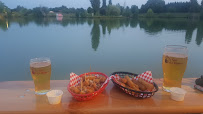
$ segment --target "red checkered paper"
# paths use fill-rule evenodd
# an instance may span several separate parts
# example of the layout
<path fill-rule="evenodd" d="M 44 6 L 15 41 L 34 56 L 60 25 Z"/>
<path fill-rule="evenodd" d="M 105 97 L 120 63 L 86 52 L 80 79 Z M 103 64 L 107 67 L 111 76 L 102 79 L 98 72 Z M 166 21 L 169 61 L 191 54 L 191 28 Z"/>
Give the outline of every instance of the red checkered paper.
<path fill-rule="evenodd" d="M 138 78 L 140 78 L 149 83 L 153 84 L 153 80 L 151 71 L 147 71 L 143 73 L 134 78 L 134 79 L 138 80 Z"/>
<path fill-rule="evenodd" d="M 70 73 L 70 86 L 74 86 L 78 85 L 79 81 L 80 83 L 81 78 L 77 75 L 74 73 Z"/>
<path fill-rule="evenodd" d="M 110 79 L 112 79 L 117 83 L 121 85 L 119 81 L 116 81 L 120 79 L 119 75 L 117 74 L 114 75 L 110 76 L 109 80 Z"/>

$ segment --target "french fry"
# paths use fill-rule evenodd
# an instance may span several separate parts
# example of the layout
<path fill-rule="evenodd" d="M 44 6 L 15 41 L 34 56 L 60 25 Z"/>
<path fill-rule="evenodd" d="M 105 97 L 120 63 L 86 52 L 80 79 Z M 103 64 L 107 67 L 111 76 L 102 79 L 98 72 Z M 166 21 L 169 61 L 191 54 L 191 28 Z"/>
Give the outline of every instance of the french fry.
<path fill-rule="evenodd" d="M 85 86 L 89 86 L 90 84 L 89 78 L 88 80 L 84 81 L 83 84 Z"/>
<path fill-rule="evenodd" d="M 80 93 L 80 89 L 77 87 L 71 87 L 71 89 L 74 93 L 79 94 Z"/>
<path fill-rule="evenodd" d="M 151 84 L 147 82 L 140 78 L 138 78 L 138 82 L 144 85 L 147 89 L 147 90 L 152 91 L 154 87 L 153 84 Z"/>
<path fill-rule="evenodd" d="M 93 81 L 96 83 L 100 83 L 100 79 L 94 79 Z"/>
<path fill-rule="evenodd" d="M 86 79 L 93 80 L 97 77 L 95 76 L 87 76 Z"/>

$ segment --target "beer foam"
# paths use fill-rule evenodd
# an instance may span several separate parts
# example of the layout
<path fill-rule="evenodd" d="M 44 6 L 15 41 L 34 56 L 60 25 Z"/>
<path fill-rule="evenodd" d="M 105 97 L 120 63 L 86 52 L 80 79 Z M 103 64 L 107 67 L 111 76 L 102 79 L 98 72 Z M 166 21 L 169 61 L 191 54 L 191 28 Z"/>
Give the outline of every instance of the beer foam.
<path fill-rule="evenodd" d="M 167 52 L 163 54 L 163 55 L 171 57 L 180 58 L 185 58 L 189 57 L 185 54 L 176 53 L 172 52 Z"/>
<path fill-rule="evenodd" d="M 51 62 L 47 61 L 45 62 L 34 62 L 30 63 L 30 67 L 38 68 L 45 67 L 51 65 Z"/>

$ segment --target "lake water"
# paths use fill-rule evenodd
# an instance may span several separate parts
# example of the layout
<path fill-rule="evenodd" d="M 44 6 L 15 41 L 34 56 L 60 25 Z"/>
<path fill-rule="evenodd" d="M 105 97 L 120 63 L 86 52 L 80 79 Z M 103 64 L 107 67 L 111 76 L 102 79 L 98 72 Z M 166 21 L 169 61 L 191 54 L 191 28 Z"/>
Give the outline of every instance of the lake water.
<path fill-rule="evenodd" d="M 52 64 L 52 74 L 51 79 L 60 80 L 69 79 L 69 74 L 72 72 L 79 74 L 90 71 L 90 64 L 91 66 L 91 71 L 102 72 L 108 75 L 116 71 L 125 71 L 139 74 L 148 70 L 152 71 L 154 78 L 163 78 L 162 65 L 162 57 L 164 46 L 169 45 L 182 45 L 187 46 L 189 51 L 187 68 L 184 77 L 199 77 L 203 72 L 203 42 L 202 44 L 203 36 L 203 21 L 180 19 L 144 19 L 140 20 L 126 19 L 63 19 L 62 21 L 58 21 L 54 18 L 52 19 L 22 19 L 0 20 L 0 81 L 31 80 L 32 80 L 29 67 L 29 62 L 31 58 L 40 57 L 50 57 Z"/>

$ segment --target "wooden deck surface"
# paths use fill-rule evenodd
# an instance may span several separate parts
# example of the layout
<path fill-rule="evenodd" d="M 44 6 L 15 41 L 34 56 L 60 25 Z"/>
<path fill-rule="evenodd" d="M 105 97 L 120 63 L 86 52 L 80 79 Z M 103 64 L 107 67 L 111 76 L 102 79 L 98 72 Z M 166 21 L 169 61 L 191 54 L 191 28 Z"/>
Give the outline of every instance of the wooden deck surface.
<path fill-rule="evenodd" d="M 155 83 L 157 83 L 159 87 L 159 91 L 155 93 L 153 97 L 145 99 L 138 99 L 128 95 L 113 85 L 114 84 L 110 81 L 105 91 L 104 91 L 94 99 L 89 101 L 81 102 L 75 100 L 67 90 L 67 86 L 69 82 L 68 80 L 51 80 L 51 89 L 61 89 L 64 93 L 62 99 L 62 103 L 55 105 L 50 105 L 46 96 L 45 95 L 41 96 L 34 94 L 34 85 L 33 81 L 16 81 L 0 82 L 0 113 L 42 113 L 102 113 L 203 113 L 203 93 L 193 88 L 194 84 L 195 78 L 184 78 L 182 86 L 187 92 L 186 96 L 184 101 L 180 102 L 174 101 L 170 99 L 170 93 L 162 91 L 162 79 L 154 79 Z"/>

